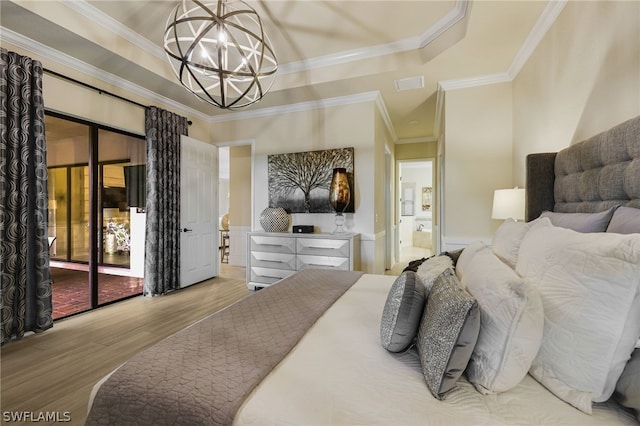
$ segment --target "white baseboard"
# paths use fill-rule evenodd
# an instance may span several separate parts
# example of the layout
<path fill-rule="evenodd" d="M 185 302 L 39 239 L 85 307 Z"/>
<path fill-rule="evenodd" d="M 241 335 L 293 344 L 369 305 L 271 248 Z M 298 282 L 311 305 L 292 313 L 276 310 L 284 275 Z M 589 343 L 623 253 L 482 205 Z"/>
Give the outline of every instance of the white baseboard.
<path fill-rule="evenodd" d="M 492 244 L 491 243 L 491 238 L 467 237 L 451 237 L 443 236 L 442 238 L 444 247 L 441 248 L 441 252 L 462 249 L 473 243 L 477 241 L 481 241 L 488 245 Z"/>

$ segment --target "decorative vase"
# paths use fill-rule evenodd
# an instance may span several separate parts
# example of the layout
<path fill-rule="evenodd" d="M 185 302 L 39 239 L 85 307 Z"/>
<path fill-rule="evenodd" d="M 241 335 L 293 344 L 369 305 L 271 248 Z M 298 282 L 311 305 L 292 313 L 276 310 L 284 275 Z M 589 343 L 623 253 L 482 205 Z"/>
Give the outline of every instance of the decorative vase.
<path fill-rule="evenodd" d="M 228 232 L 230 223 L 229 217 L 229 213 L 226 213 L 226 214 L 222 216 L 221 223 L 221 229 Z"/>
<path fill-rule="evenodd" d="M 288 229 L 290 220 L 290 216 L 285 209 L 281 207 L 275 208 L 268 207 L 261 212 L 260 219 L 260 223 L 265 232 L 286 232 Z"/>
<path fill-rule="evenodd" d="M 333 171 L 332 179 L 329 190 L 329 202 L 336 212 L 335 222 L 336 226 L 334 233 L 337 234 L 344 232 L 343 227 L 345 220 L 343 212 L 349 204 L 350 200 L 350 190 L 346 168 L 334 168 Z"/>
<path fill-rule="evenodd" d="M 105 245 L 104 250 L 106 254 L 115 254 L 116 252 L 116 236 L 117 235 L 110 233 L 105 236 Z"/>

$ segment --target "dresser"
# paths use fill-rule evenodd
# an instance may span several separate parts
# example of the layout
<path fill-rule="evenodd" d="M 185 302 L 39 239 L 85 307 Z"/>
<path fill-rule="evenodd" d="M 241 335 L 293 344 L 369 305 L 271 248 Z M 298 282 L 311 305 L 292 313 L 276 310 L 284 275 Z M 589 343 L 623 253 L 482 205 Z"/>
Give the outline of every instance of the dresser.
<path fill-rule="evenodd" d="M 349 270 L 360 270 L 360 234 L 351 233 L 337 234 L 327 234 L 323 233 L 303 234 L 263 232 L 249 232 L 248 237 L 247 252 L 247 284 L 250 290 L 270 285 L 300 270 L 308 268 L 315 268 Z"/>

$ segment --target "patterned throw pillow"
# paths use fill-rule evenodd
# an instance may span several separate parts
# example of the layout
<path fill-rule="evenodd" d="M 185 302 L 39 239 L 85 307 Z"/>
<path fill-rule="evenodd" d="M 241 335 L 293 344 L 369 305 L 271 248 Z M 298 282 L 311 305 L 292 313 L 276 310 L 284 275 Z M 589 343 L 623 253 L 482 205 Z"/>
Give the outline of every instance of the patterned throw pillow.
<path fill-rule="evenodd" d="M 457 278 L 450 269 L 438 276 L 430 292 L 419 329 L 417 347 L 424 376 L 428 387 L 435 398 L 441 399 L 454 388 L 457 381 L 467 366 L 477 340 L 480 328 L 480 314 L 476 300 L 465 290 L 461 288 Z"/>
<path fill-rule="evenodd" d="M 396 279 L 391 288 L 386 301 L 382 315 L 380 333 L 382 346 L 390 352 L 401 352 L 411 345 L 416 335 L 425 304 L 425 286 L 415 272 L 405 271 Z"/>

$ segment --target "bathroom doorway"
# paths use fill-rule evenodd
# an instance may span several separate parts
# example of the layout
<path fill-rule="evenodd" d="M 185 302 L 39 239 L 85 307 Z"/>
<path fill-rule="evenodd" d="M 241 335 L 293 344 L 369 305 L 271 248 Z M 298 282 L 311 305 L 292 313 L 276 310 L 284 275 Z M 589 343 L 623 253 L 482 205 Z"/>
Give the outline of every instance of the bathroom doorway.
<path fill-rule="evenodd" d="M 402 160 L 398 162 L 398 216 L 399 220 L 397 236 L 398 261 L 405 264 L 412 260 L 431 256 L 433 252 L 434 204 L 435 199 L 434 192 L 434 173 L 433 160 L 428 159 L 420 160 Z"/>

